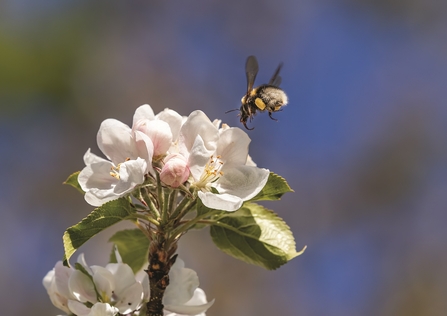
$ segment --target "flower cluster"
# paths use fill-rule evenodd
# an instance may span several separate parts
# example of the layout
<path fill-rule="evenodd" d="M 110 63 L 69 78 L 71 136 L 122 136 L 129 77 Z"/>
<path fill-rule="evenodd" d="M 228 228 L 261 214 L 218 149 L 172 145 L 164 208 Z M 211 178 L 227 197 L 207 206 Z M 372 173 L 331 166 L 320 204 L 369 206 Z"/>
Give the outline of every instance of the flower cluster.
<path fill-rule="evenodd" d="M 247 153 L 250 139 L 246 133 L 238 128 L 231 128 L 217 120 L 213 122 L 201 111 L 194 111 L 187 117 L 183 117 L 173 110 L 167 109 L 156 115 L 148 104 L 139 107 L 134 114 L 132 128 L 115 119 L 107 119 L 101 124 L 97 137 L 98 146 L 108 160 L 95 155 L 88 150 L 84 156 L 85 167 L 80 173 L 78 179 L 81 188 L 86 192 L 85 198 L 88 203 L 94 206 L 99 206 L 109 201 L 128 195 L 150 178 L 154 178 L 158 175 L 165 186 L 175 188 L 186 186 L 192 189 L 205 206 L 212 209 L 235 211 L 241 207 L 243 202 L 252 198 L 260 192 L 268 180 L 269 170 L 256 167 Z"/>
<path fill-rule="evenodd" d="M 53 270 L 49 271 L 43 280 L 43 284 L 47 291 L 53 304 L 58 308 L 70 315 L 87 316 L 113 316 L 119 314 L 141 314 L 141 310 L 150 297 L 149 282 L 147 274 L 143 273 L 135 275 L 127 264 L 121 263 L 110 263 L 104 267 L 98 266 L 87 266 L 82 253 L 78 258 L 77 269 L 65 267 L 60 260 L 55 266 Z M 208 303 L 204 292 L 199 287 L 199 281 L 196 273 L 192 270 L 184 267 L 184 262 L 178 257 L 169 274 L 170 284 L 167 288 L 163 301 L 165 315 L 173 316 L 190 315 L 204 316 L 207 309 L 212 305 L 214 300 Z"/>

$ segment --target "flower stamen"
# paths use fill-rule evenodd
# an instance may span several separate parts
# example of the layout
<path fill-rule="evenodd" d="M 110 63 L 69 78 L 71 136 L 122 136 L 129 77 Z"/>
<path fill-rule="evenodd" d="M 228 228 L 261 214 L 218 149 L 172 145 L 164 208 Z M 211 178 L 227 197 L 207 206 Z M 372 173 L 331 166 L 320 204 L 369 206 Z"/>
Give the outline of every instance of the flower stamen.
<path fill-rule="evenodd" d="M 197 187 L 201 189 L 204 189 L 208 191 L 210 190 L 210 184 L 216 181 L 222 176 L 223 176 L 223 172 L 221 170 L 224 164 L 221 160 L 221 156 L 219 155 L 215 157 L 212 154 L 209 161 L 205 166 L 204 170 L 199 180 L 195 185 Z"/>

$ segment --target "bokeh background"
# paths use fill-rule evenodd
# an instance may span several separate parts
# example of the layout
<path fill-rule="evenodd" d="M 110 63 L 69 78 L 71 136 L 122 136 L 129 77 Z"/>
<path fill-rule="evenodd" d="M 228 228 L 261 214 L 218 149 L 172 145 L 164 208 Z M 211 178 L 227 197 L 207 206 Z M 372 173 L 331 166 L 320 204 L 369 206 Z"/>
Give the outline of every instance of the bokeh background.
<path fill-rule="evenodd" d="M 69 174 L 83 168 L 82 156 L 89 146 L 97 155 L 96 132 L 102 120 L 113 117 L 130 124 L 135 108 L 148 102 L 157 112 L 169 106 L 185 116 L 195 109 L 204 110 L 211 119 L 218 118 L 231 125 L 239 125 L 236 113 L 223 113 L 238 106 L 246 86 L 244 70 L 245 58 L 254 53 L 261 64 L 257 84 L 267 82 L 280 61 L 284 62 L 282 86 L 289 96 L 291 104 L 275 115 L 280 122 L 271 121 L 266 114 L 257 116 L 252 124 L 250 152 L 256 163 L 286 177 L 295 192 L 285 195 L 281 201 L 264 204 L 285 219 L 295 234 L 298 250 L 307 245 L 306 253 L 275 271 L 267 271 L 238 261 L 220 252 L 212 243 L 206 230 L 190 233 L 181 241 L 180 252 L 188 267 L 196 269 L 209 298 L 217 298 L 207 315 L 218 316 L 238 315 L 369 316 L 428 316 L 447 315 L 447 106 L 447 2 L 440 0 L 338 0 L 257 0 L 227 1 L 207 0 L 111 0 L 1 0 L 0 5 L 0 139 L 1 161 L 0 280 L 0 304 L 4 315 L 58 315 L 41 283 L 44 276 L 63 255 L 61 236 L 66 228 L 84 218 L 92 209 L 75 190 L 61 184 Z M 106 264 L 110 248 L 107 240 L 118 227 L 106 231 L 81 249 L 90 264 Z"/>

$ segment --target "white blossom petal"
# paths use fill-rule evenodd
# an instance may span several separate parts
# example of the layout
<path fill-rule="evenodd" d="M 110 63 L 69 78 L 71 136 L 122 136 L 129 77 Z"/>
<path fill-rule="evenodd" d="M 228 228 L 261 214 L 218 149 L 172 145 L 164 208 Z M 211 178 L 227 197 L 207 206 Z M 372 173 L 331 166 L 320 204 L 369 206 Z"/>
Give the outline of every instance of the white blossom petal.
<path fill-rule="evenodd" d="M 102 122 L 97 135 L 97 140 L 98 146 L 105 155 L 116 165 L 125 161 L 129 158 L 137 158 L 137 151 L 131 128 L 125 124 L 115 119 L 107 119 Z"/>
<path fill-rule="evenodd" d="M 96 293 L 94 285 L 89 277 L 80 271 L 76 270 L 72 272 L 72 273 L 69 279 L 68 285 L 70 291 L 75 298 L 81 302 L 88 302 L 95 303 L 97 300 Z"/>
<path fill-rule="evenodd" d="M 91 152 L 90 147 L 84 155 L 83 159 L 85 164 L 88 165 L 99 162 L 107 161 L 107 160 L 92 153 Z"/>
<path fill-rule="evenodd" d="M 224 163 L 229 162 L 236 165 L 239 164 L 245 164 L 247 160 L 248 152 L 248 148 L 251 141 L 247 134 L 239 128 L 228 128 L 221 132 L 218 142 L 216 154 L 222 157 L 221 159 Z"/>
<path fill-rule="evenodd" d="M 115 307 L 107 303 L 97 303 L 92 306 L 92 307 L 88 316 L 113 316 L 119 313 L 119 310 Z"/>
<path fill-rule="evenodd" d="M 116 184 L 119 180 L 109 174 L 114 166 L 110 161 L 104 160 L 87 165 L 79 174 L 78 177 L 78 182 L 83 190 L 87 192 L 88 191 L 93 188 L 104 190 L 110 189 L 112 185 Z"/>
<path fill-rule="evenodd" d="M 123 290 L 115 292 L 118 299 L 115 305 L 119 310 L 120 314 L 127 314 L 137 309 L 141 305 L 143 297 L 143 287 L 141 283 L 136 282 L 134 277 L 134 283 L 130 286 Z M 119 280 L 121 279 L 116 279 Z"/>
<path fill-rule="evenodd" d="M 68 302 L 68 306 L 71 312 L 72 313 L 78 316 L 85 316 L 90 314 L 91 309 L 86 306 L 82 303 L 78 301 L 73 300 L 69 300 Z"/>
<path fill-rule="evenodd" d="M 144 104 L 137 108 L 133 117 L 133 126 L 137 124 L 138 121 L 147 119 L 149 120 L 153 120 L 155 117 L 154 113 L 152 109 L 148 104 Z"/>
<path fill-rule="evenodd" d="M 181 305 L 185 303 L 190 300 L 193 296 L 195 290 L 199 285 L 199 280 L 196 272 L 192 269 L 184 268 L 184 262 L 179 258 L 177 258 L 169 273 L 170 283 L 166 289 L 163 299 L 163 304 L 172 305 Z"/>
<path fill-rule="evenodd" d="M 206 192 L 198 191 L 198 195 L 204 205 L 209 208 L 227 211 L 232 212 L 237 210 L 243 205 L 243 200 L 239 197 L 234 195 L 228 194 L 215 194 L 210 192 Z"/>
<path fill-rule="evenodd" d="M 182 116 L 175 111 L 167 108 L 166 109 L 156 115 L 156 119 L 158 119 L 164 121 L 169 124 L 172 134 L 172 141 L 176 141 L 178 139 L 183 120 Z"/>
<path fill-rule="evenodd" d="M 207 302 L 206 296 L 203 290 L 199 288 L 197 288 L 194 293 L 194 296 L 185 304 L 181 306 L 169 305 L 165 305 L 165 309 L 174 313 L 169 313 L 165 316 L 177 316 L 188 315 L 201 316 L 205 316 L 205 312 L 214 304 L 214 300 Z"/>
<path fill-rule="evenodd" d="M 180 133 L 180 141 L 183 142 L 187 150 L 190 151 L 192 147 L 195 143 L 197 136 L 200 136 L 202 139 L 206 149 L 212 153 L 215 151 L 218 138 L 218 130 L 209 119 L 202 111 L 196 110 L 190 114 L 185 122 L 182 127 Z"/>
<path fill-rule="evenodd" d="M 270 171 L 266 169 L 243 165 L 234 166 L 226 164 L 222 169 L 223 175 L 216 184 L 215 186 L 219 193 L 223 194 L 225 193 L 233 195 L 238 197 L 245 201 L 250 199 L 257 195 L 263 188 L 267 182 L 270 172 Z"/>
<path fill-rule="evenodd" d="M 121 164 L 119 171 L 119 181 L 116 185 L 114 189 L 114 193 L 119 196 L 121 196 L 131 191 L 138 185 L 144 183 L 144 176 L 147 166 L 146 160 L 139 158 L 135 160 L 130 160 L 125 162 Z"/>
<path fill-rule="evenodd" d="M 103 299 L 103 301 L 107 301 L 111 299 L 113 292 L 115 288 L 115 280 L 112 273 L 104 267 L 98 266 L 92 266 L 91 269 L 93 272 L 93 281 L 95 285 L 96 289 L 99 294 Z"/>

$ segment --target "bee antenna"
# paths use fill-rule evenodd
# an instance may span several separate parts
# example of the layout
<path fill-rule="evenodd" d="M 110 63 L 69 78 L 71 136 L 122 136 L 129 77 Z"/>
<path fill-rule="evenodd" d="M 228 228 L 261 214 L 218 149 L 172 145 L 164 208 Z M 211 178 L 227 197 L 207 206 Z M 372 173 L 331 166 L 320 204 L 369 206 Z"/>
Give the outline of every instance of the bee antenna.
<path fill-rule="evenodd" d="M 225 112 L 225 114 L 235 111 L 236 111 L 240 110 L 237 108 L 235 109 L 233 109 Z"/>

